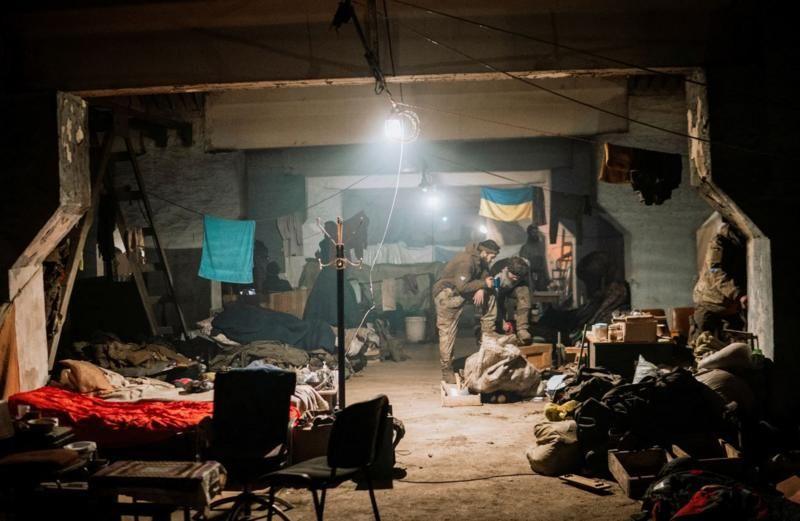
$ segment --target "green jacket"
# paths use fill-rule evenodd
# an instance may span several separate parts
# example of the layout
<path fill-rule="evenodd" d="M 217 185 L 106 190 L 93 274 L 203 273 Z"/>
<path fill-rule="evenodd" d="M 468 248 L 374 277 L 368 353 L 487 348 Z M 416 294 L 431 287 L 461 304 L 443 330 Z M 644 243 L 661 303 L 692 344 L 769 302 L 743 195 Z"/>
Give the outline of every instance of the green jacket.
<path fill-rule="evenodd" d="M 466 246 L 465 251 L 457 254 L 448 262 L 442 271 L 441 277 L 435 282 L 432 292 L 434 296 L 446 288 L 454 288 L 462 297 L 466 297 L 485 287 L 485 278 L 489 276 L 488 271 L 482 261 L 476 244 L 471 243 Z"/>
<path fill-rule="evenodd" d="M 726 223 L 712 239 L 709 244 L 704 263 L 703 269 L 694 288 L 693 297 L 695 304 L 711 304 L 726 307 L 734 307 L 738 305 L 738 301 L 746 292 L 745 288 L 746 266 L 746 250 L 740 240 Z"/>

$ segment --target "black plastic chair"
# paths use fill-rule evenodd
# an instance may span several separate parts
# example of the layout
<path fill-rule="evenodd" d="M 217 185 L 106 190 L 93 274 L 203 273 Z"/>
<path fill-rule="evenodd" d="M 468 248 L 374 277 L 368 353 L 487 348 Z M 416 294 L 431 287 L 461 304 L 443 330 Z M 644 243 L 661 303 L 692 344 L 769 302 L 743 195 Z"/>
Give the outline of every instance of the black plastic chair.
<path fill-rule="evenodd" d="M 285 487 L 309 489 L 312 493 L 317 519 L 322 521 L 325 507 L 326 490 L 358 476 L 363 477 L 367 484 L 375 520 L 380 521 L 380 516 L 368 467 L 375 461 L 380 432 L 387 417 L 389 404 L 387 396 L 381 395 L 374 399 L 349 406 L 337 414 L 330 435 L 327 456 L 313 458 L 271 473 L 263 477 L 263 482 L 270 484 L 269 505 L 275 500 L 276 489 Z M 267 519 L 271 520 L 272 508 Z"/>
<path fill-rule="evenodd" d="M 282 511 L 274 506 L 275 501 L 267 501 L 266 497 L 253 493 L 259 477 L 285 466 L 288 458 L 289 422 L 290 399 L 295 389 L 296 373 L 275 369 L 259 368 L 255 369 L 237 369 L 218 374 L 215 380 L 214 409 L 211 425 L 211 442 L 206 458 L 220 461 L 228 472 L 230 480 L 241 486 L 242 494 L 213 502 L 210 508 L 215 509 L 226 503 L 232 503 L 228 518 L 233 521 L 243 514 L 250 516 L 252 504 L 259 505 L 260 509 L 269 509 L 285 520 L 290 520 Z M 291 508 L 290 504 L 278 499 L 277 502 L 285 508 Z"/>

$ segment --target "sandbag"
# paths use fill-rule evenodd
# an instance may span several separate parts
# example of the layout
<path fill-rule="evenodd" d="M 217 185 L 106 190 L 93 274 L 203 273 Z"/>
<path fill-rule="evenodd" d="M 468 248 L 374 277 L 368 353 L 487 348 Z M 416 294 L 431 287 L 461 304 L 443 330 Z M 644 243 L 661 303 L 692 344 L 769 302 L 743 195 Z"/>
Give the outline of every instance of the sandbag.
<path fill-rule="evenodd" d="M 575 421 L 569 420 L 556 422 L 543 422 L 534 426 L 534 434 L 538 445 L 529 449 L 526 454 L 532 470 L 540 474 L 551 476 L 560 475 L 571 472 L 580 465 L 581 458 L 580 447 L 577 441 L 577 426 Z"/>
<path fill-rule="evenodd" d="M 736 402 L 742 412 L 749 416 L 754 411 L 756 399 L 754 394 L 747 382 L 743 379 L 727 371 L 720 369 L 714 369 L 708 371 L 700 372 L 695 376 L 697 380 L 706 385 L 718 393 L 726 403 Z"/>
<path fill-rule="evenodd" d="M 523 397 L 528 397 L 536 394 L 541 378 L 538 370 L 528 363 L 515 345 L 499 345 L 495 343 L 484 343 L 480 350 L 467 358 L 464 369 L 465 381 L 471 393 L 491 393 L 499 391 L 513 392 Z"/>
<path fill-rule="evenodd" d="M 752 360 L 752 352 L 750 347 L 744 343 L 732 343 L 718 351 L 703 358 L 698 364 L 698 369 L 722 369 L 728 371 L 734 371 L 738 369 L 750 369 L 753 367 Z"/>

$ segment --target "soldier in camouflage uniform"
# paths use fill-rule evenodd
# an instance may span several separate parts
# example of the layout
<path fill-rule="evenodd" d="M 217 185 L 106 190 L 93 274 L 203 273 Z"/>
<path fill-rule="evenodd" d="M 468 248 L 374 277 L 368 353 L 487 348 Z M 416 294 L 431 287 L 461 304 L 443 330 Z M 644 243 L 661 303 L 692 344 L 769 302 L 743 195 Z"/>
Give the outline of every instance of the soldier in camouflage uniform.
<path fill-rule="evenodd" d="M 433 285 L 432 292 L 436 311 L 439 340 L 440 360 L 443 380 L 449 383 L 454 382 L 453 364 L 453 350 L 459 321 L 466 299 L 471 298 L 476 306 L 483 306 L 493 285 L 488 270 L 489 266 L 499 252 L 499 245 L 490 239 L 476 244 L 471 244 L 466 247 L 464 252 L 459 253 L 447 263 L 439 280 Z"/>
<path fill-rule="evenodd" d="M 726 329 L 742 330 L 745 326 L 743 312 L 747 307 L 746 284 L 746 254 L 744 240 L 730 224 L 724 223 L 719 231 L 709 243 L 702 271 L 694 288 L 693 295 L 695 306 L 693 331 L 690 335 L 693 341 L 700 333 L 708 331 L 721 340 L 727 340 L 727 335 L 721 330 Z"/>
<path fill-rule="evenodd" d="M 515 256 L 497 262 L 492 266 L 491 273 L 496 281 L 494 285 L 495 289 L 493 293 L 489 298 L 484 313 L 481 318 L 481 333 L 495 333 L 500 331 L 507 333 L 515 329 L 520 344 L 530 344 L 532 340 L 530 329 L 530 320 L 531 302 L 529 284 L 529 277 L 530 269 L 527 261 L 521 257 Z"/>

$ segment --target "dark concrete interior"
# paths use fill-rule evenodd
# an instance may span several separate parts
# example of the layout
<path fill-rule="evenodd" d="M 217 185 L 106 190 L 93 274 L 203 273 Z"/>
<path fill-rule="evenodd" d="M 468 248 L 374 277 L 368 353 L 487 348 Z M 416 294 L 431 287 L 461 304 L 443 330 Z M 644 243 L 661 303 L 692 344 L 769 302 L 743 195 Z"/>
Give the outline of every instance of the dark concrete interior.
<path fill-rule="evenodd" d="M 703 225 L 719 215 L 739 229 L 746 243 L 747 330 L 757 336 L 769 369 L 757 388 L 759 418 L 774 428 L 777 452 L 797 455 L 800 354 L 796 350 L 796 212 L 798 177 L 794 172 L 798 105 L 792 75 L 799 61 L 792 23 L 779 7 L 752 1 L 658 2 L 460 2 L 352 1 L 376 54 L 389 91 L 376 94 L 375 82 L 352 22 L 332 29 L 335 0 L 240 2 L 235 0 L 79 2 L 32 2 L 5 7 L 0 22 L 0 100 L 2 104 L 0 222 L 0 328 L 9 309 L 14 358 L 0 349 L 0 390 L 33 391 L 47 384 L 55 360 L 75 343 L 111 329 L 124 341 L 142 342 L 166 323 L 179 335 L 232 301 L 240 286 L 198 276 L 204 239 L 203 216 L 255 221 L 255 237 L 294 289 L 324 239 L 317 223 L 364 213 L 368 216 L 367 253 L 391 264 L 447 260 L 468 241 L 499 238 L 503 258 L 524 242 L 526 221 L 486 231 L 478 217 L 481 187 L 532 186 L 543 191 L 548 221 L 539 225 L 552 269 L 568 243 L 575 263 L 599 250 L 612 259 L 634 309 L 677 309 L 694 305 L 692 292 L 704 254 Z M 385 392 L 409 431 L 396 456 L 405 478 L 377 495 L 386 519 L 622 519 L 640 511 L 641 504 L 618 490 L 602 498 L 531 471 L 524 452 L 534 444 L 533 426 L 542 421 L 544 404 L 532 401 L 472 408 L 440 408 L 436 346 L 408 345 L 410 361 L 371 363 L 347 382 L 351 402 Z M 597 180 L 607 144 L 680 155 L 680 183 L 663 205 L 644 206 L 629 185 Z M 148 261 L 119 281 L 111 280 L 121 270 L 113 251 L 104 260 L 99 243 L 124 251 L 129 237 L 102 226 L 111 214 L 131 229 L 157 229 L 157 245 L 141 249 Z M 376 134 L 397 102 L 419 114 L 420 137 L 409 144 L 387 143 Z M 369 518 L 368 496 L 351 483 L 330 493 L 329 518 Z M 293 519 L 312 519 L 315 511 L 306 492 L 288 492 Z M 573 275 L 565 306 L 577 309 L 592 297 Z M 288 246 L 278 227 L 293 216 L 300 244 Z M 462 323 L 458 354 L 476 352 L 469 327 Z M 564 193 L 586 202 L 583 213 L 558 207 Z M 65 258 L 63 274 L 47 271 L 59 254 Z M 137 297 L 145 281 L 152 298 L 143 306 Z M 350 276 L 367 288 L 371 269 Z M 430 342 L 435 313 L 432 302 L 426 310 Z M 64 292 L 53 297 L 52 280 L 67 281 Z M 492 474 L 522 475 L 474 482 L 469 479 Z M 764 430 L 744 432 L 755 440 Z M 414 485 L 414 481 L 455 481 Z"/>

